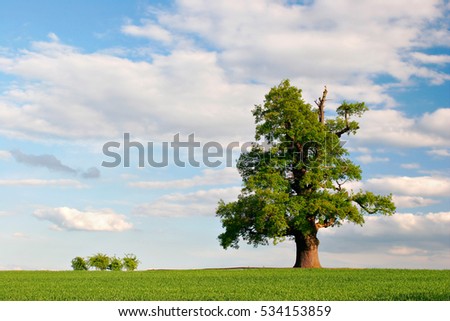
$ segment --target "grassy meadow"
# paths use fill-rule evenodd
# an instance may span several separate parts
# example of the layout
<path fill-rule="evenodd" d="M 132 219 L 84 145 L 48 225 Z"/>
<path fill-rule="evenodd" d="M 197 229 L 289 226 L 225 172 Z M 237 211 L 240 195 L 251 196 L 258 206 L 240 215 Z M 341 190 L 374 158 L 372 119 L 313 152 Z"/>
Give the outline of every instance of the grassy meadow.
<path fill-rule="evenodd" d="M 196 300 L 244 300 L 253 301 L 260 300 L 269 301 L 338 300 L 450 300 L 450 270 L 351 269 L 213 269 L 209 270 L 158 270 L 127 272 L 73 271 L 0 271 L 0 300 L 43 300 L 48 301 L 59 300 L 111 301 Z"/>

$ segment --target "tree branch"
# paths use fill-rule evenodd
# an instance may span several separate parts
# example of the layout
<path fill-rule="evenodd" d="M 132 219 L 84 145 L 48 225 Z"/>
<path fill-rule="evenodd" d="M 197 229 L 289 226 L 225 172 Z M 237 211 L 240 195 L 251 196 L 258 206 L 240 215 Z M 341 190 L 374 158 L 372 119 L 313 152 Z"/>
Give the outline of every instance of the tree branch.
<path fill-rule="evenodd" d="M 370 214 L 374 214 L 378 212 L 380 209 L 381 208 L 376 208 L 371 210 L 360 202 L 356 200 L 352 200 L 354 201 L 365 211 Z"/>
<path fill-rule="evenodd" d="M 315 224 L 316 228 L 316 229 L 325 228 L 326 228 L 333 225 L 335 222 L 335 218 L 333 218 L 325 220 L 323 224 L 317 223 Z"/>
<path fill-rule="evenodd" d="M 348 180 L 349 179 L 345 179 L 344 181 L 340 183 L 338 180 L 335 180 L 335 181 L 338 186 L 336 189 L 336 190 L 341 191 L 342 189 L 342 185 L 346 183 Z"/>
<path fill-rule="evenodd" d="M 322 97 L 315 101 L 316 104 L 319 108 L 319 122 L 323 124 L 325 123 L 324 111 L 326 98 L 327 94 L 327 88 L 325 85 Z"/>
<path fill-rule="evenodd" d="M 349 112 L 345 111 L 345 127 L 341 130 L 335 133 L 339 138 L 345 133 L 349 132 L 350 130 L 350 128 L 348 120 L 348 113 Z"/>

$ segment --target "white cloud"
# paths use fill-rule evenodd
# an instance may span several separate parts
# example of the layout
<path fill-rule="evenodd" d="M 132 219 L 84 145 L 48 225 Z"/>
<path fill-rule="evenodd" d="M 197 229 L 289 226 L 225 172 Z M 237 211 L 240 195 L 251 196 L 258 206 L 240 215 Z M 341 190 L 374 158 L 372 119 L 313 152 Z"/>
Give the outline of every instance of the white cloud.
<path fill-rule="evenodd" d="M 369 148 L 365 147 L 351 147 L 351 146 L 349 147 L 345 146 L 349 152 L 355 152 L 367 154 L 371 153 L 371 150 Z"/>
<path fill-rule="evenodd" d="M 68 179 L 54 179 L 50 180 L 40 179 L 2 179 L 0 182 L 0 186 L 49 186 L 68 187 L 81 188 L 85 188 L 88 186 L 76 180 Z"/>
<path fill-rule="evenodd" d="M 120 177 L 125 180 L 135 179 L 139 178 L 139 176 L 134 174 L 121 174 Z"/>
<path fill-rule="evenodd" d="M 122 26 L 121 31 L 125 34 L 138 37 L 142 37 L 151 39 L 161 41 L 165 43 L 169 43 L 172 42 L 172 37 L 171 33 L 167 30 L 158 25 L 153 22 L 149 21 L 143 21 L 143 26 L 138 26 L 129 24 Z"/>
<path fill-rule="evenodd" d="M 397 208 L 411 208 L 422 207 L 432 205 L 440 202 L 438 201 L 433 199 L 421 197 L 419 196 L 405 196 L 393 195 L 393 200 Z"/>
<path fill-rule="evenodd" d="M 81 211 L 73 208 L 63 207 L 57 208 L 39 209 L 34 212 L 34 216 L 40 219 L 49 221 L 55 224 L 55 229 L 66 230 L 99 231 L 108 231 L 119 232 L 129 230 L 133 228 L 132 224 L 128 222 L 125 216 L 117 213 L 110 209 L 92 210 Z"/>
<path fill-rule="evenodd" d="M 415 253 L 410 255 L 404 255 L 392 254 L 392 250 L 398 250 L 398 247 L 392 249 L 388 247 L 380 247 L 368 253 L 363 251 L 356 252 L 341 252 L 337 253 L 331 252 L 322 252 L 321 257 L 326 266 L 341 267 L 374 268 L 422 269 L 446 269 L 450 260 L 450 254 L 441 251 L 437 253 L 433 251 L 432 252 L 422 249 L 416 249 Z M 423 255 L 426 251 L 427 255 Z"/>
<path fill-rule="evenodd" d="M 149 181 L 131 182 L 127 185 L 134 187 L 156 189 L 178 189 L 189 188 L 197 186 L 216 185 L 235 184 L 240 181 L 240 177 L 238 172 L 236 168 L 227 167 L 223 169 L 218 170 L 208 169 L 204 169 L 201 175 L 186 179 L 171 180 L 165 181 Z"/>
<path fill-rule="evenodd" d="M 53 41 L 56 42 L 60 41 L 59 40 L 59 37 L 54 33 L 52 32 L 48 34 L 48 38 Z"/>
<path fill-rule="evenodd" d="M 412 54 L 412 57 L 422 63 L 427 64 L 445 64 L 450 63 L 450 55 L 431 55 L 417 52 Z"/>
<path fill-rule="evenodd" d="M 392 193 L 401 195 L 418 196 L 446 196 L 450 195 L 450 178 L 446 177 L 420 176 L 416 177 L 400 176 L 387 176 L 389 177 L 371 178 L 364 182 L 364 188 L 371 190 Z"/>
<path fill-rule="evenodd" d="M 445 157 L 450 157 L 450 151 L 446 149 L 433 149 L 429 151 L 427 151 L 427 154 L 434 156 Z"/>
<path fill-rule="evenodd" d="M 11 87 L 0 99 L 0 122 L 3 134 L 28 138 L 49 137 L 69 138 L 116 138 L 129 131 L 134 137 L 145 137 L 152 140 L 167 139 L 179 132 L 190 133 L 195 132 L 197 137 L 207 137 L 211 140 L 225 137 L 242 139 L 242 134 L 251 138 L 253 130 L 250 108 L 261 100 L 266 87 L 249 84 L 232 83 L 227 80 L 222 68 L 218 66 L 217 53 L 198 50 L 175 50 L 166 56 L 153 55 L 152 62 L 142 61 L 137 62 L 104 54 L 83 54 L 73 48 L 56 43 L 42 43 L 35 43 L 32 51 L 26 51 L 0 64 L 0 70 L 28 80 L 17 87 Z M 235 135 L 230 134 L 230 128 L 239 128 Z"/>
<path fill-rule="evenodd" d="M 315 82 L 314 86 L 324 84 L 317 82 L 339 83 L 355 93 L 366 85 L 365 100 L 370 92 L 375 93 L 372 101 L 384 101 L 388 100 L 382 89 L 374 85 L 370 75 L 379 74 L 389 74 L 403 81 L 422 71 L 423 76 L 440 78 L 444 76 L 430 73 L 428 69 L 420 67 L 405 59 L 405 53 L 426 41 L 418 38 L 425 31 L 432 34 L 441 32 L 430 28 L 424 28 L 424 23 L 442 17 L 443 13 L 437 0 L 425 2 L 416 0 L 412 3 L 405 0 L 399 1 L 366 1 L 357 3 L 348 0 L 332 1 L 315 1 L 305 5 L 290 5 L 276 1 L 258 1 L 235 4 L 227 1 L 210 1 L 205 0 L 194 3 L 187 1 L 179 1 L 174 13 L 157 13 L 158 21 L 167 28 L 186 35 L 193 32 L 209 44 L 213 44 L 221 50 L 221 59 L 232 73 L 244 78 L 252 77 L 272 82 L 286 77 L 302 79 L 306 83 Z"/>
<path fill-rule="evenodd" d="M 362 155 L 355 158 L 360 162 L 364 164 L 367 164 L 377 162 L 385 162 L 389 161 L 389 158 L 385 157 L 375 157 L 369 154 L 365 154 L 367 155 Z"/>
<path fill-rule="evenodd" d="M 356 136 L 351 139 L 364 144 L 370 143 L 371 144 L 388 145 L 404 147 L 419 147 L 448 146 L 450 143 L 450 135 L 447 129 L 449 125 L 448 120 L 450 117 L 450 108 L 443 108 L 430 113 L 425 113 L 420 119 L 410 118 L 403 113 L 397 110 L 370 110 L 361 118 L 360 123 L 361 128 Z"/>
<path fill-rule="evenodd" d="M 405 163 L 400 165 L 402 168 L 409 169 L 416 169 L 420 168 L 420 164 L 416 163 Z"/>
<path fill-rule="evenodd" d="M 12 234 L 13 238 L 20 239 L 25 239 L 29 237 L 25 234 L 26 233 L 21 232 L 15 232 Z"/>
<path fill-rule="evenodd" d="M 426 132 L 430 132 L 440 137 L 446 138 L 447 145 L 450 145 L 450 133 L 449 129 L 450 121 L 450 108 L 440 108 L 430 113 L 426 113 L 420 118 L 419 123 L 420 128 Z"/>
<path fill-rule="evenodd" d="M 405 246 L 395 246 L 388 250 L 388 252 L 389 254 L 406 256 L 417 255 L 426 255 L 428 252 L 429 251 L 421 249 L 415 248 L 413 248 Z"/>
<path fill-rule="evenodd" d="M 321 240 L 322 257 L 326 257 L 329 262 L 333 262 L 334 266 L 381 267 L 414 268 L 437 268 L 442 269 L 447 268 L 450 257 L 448 250 L 450 243 L 448 232 L 450 228 L 450 212 L 440 212 L 422 215 L 406 214 L 396 214 L 390 217 L 382 216 L 370 216 L 365 218 L 366 222 L 362 227 L 352 224 L 345 224 L 338 228 L 320 230 L 319 236 Z"/>
<path fill-rule="evenodd" d="M 364 188 L 364 185 L 362 181 L 347 181 L 349 182 L 345 182 L 343 186 L 348 190 L 352 190 L 356 192 Z"/>
<path fill-rule="evenodd" d="M 0 150 L 0 159 L 9 159 L 11 157 L 11 153 L 8 151 Z"/>
<path fill-rule="evenodd" d="M 318 0 L 306 5 L 296 5 L 270 0 L 245 2 L 213 1 L 200 0 L 195 2 L 181 0 L 165 10 L 152 10 L 152 20 L 143 20 L 139 26 L 126 22 L 122 27 L 122 32 L 134 36 L 142 36 L 172 44 L 168 53 L 163 55 L 150 51 L 142 61 L 134 61 L 104 53 L 82 53 L 78 49 L 62 44 L 55 34 L 49 34 L 51 42 L 35 42 L 31 49 L 0 57 L 0 70 L 20 79 L 0 97 L 0 132 L 6 135 L 29 138 L 114 138 L 132 130 L 135 136 L 161 138 L 179 132 L 196 132 L 201 137 L 234 139 L 247 139 L 253 135 L 253 123 L 250 110 L 255 103 L 261 102 L 264 92 L 284 78 L 291 78 L 295 84 L 303 88 L 308 102 L 317 97 L 326 82 L 335 101 L 344 98 L 365 101 L 372 104 L 396 104 L 386 91 L 390 86 L 375 84 L 377 75 L 389 75 L 406 85 L 412 77 L 425 77 L 436 83 L 444 81 L 448 76 L 422 65 L 423 56 L 412 57 L 418 47 L 426 48 L 434 34 L 448 33 L 434 24 L 444 16 L 439 1 L 367 1 L 362 1 L 357 4 L 350 0 L 328 1 Z M 397 124 L 395 120 L 379 138 L 433 146 L 443 146 L 441 136 L 417 134 L 409 128 L 404 139 L 397 138 L 398 131 L 391 133 L 389 127 Z"/>
<path fill-rule="evenodd" d="M 378 177 L 369 179 L 364 181 L 346 182 L 344 187 L 348 189 L 356 192 L 360 190 L 365 190 L 383 194 L 387 194 L 392 193 L 394 202 L 399 208 L 411 208 L 428 206 L 439 203 L 439 200 L 432 199 L 428 197 L 444 197 L 450 194 L 450 178 L 443 176 L 418 176 L 414 177 L 404 176 L 388 176 L 384 177 Z"/>
<path fill-rule="evenodd" d="M 151 216 L 172 217 L 206 216 L 213 217 L 219 200 L 229 201 L 236 200 L 241 188 L 239 187 L 232 187 L 230 188 L 203 190 L 184 194 L 180 193 L 175 193 L 164 195 L 158 199 L 151 203 L 139 205 L 133 210 L 134 214 L 139 215 Z"/>
<path fill-rule="evenodd" d="M 325 229 L 322 233 L 342 233 L 343 230 L 350 234 L 364 235 L 368 237 L 381 237 L 385 236 L 391 239 L 414 238 L 416 242 L 425 242 L 427 238 L 440 237 L 444 237 L 443 242 L 449 242 L 448 233 L 450 226 L 450 212 L 441 212 L 437 213 L 430 213 L 422 215 L 406 213 L 400 214 L 395 214 L 392 216 L 366 216 L 363 227 L 352 224 L 345 224 L 341 227 L 332 229 Z"/>

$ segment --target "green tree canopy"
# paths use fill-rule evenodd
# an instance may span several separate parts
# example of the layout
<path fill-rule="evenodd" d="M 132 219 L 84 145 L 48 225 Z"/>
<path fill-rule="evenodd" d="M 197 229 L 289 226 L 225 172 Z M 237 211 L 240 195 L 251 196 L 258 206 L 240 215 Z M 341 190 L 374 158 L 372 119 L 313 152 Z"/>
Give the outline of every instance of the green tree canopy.
<path fill-rule="evenodd" d="M 266 245 L 271 238 L 276 243 L 288 237 L 294 239 L 297 246 L 297 257 L 294 267 L 320 267 L 318 252 L 319 241 L 317 235 L 318 229 L 337 226 L 346 221 L 362 225 L 366 214 L 392 215 L 396 210 L 391 195 L 383 196 L 366 191 L 353 191 L 347 188 L 345 183 L 361 180 L 361 168 L 348 158 L 349 154 L 340 141 L 342 134 L 356 134 L 360 125 L 352 118 L 361 116 L 367 109 L 364 103 L 351 103 L 345 102 L 336 110 L 337 116 L 332 119 L 325 119 L 324 112 L 327 93 L 326 89 L 316 103 L 317 109 L 303 100 L 301 90 L 291 85 L 286 79 L 265 96 L 264 104 L 255 106 L 253 113 L 256 124 L 255 141 L 265 140 L 265 145 L 254 143 L 251 149 L 240 156 L 237 166 L 243 180 L 243 187 L 237 201 L 226 203 L 220 200 L 216 213 L 220 218 L 225 231 L 219 235 L 220 244 L 225 248 L 232 247 L 236 249 L 241 238 L 251 244 L 258 245 Z"/>
<path fill-rule="evenodd" d="M 88 265 L 85 259 L 81 257 L 78 256 L 71 260 L 71 265 L 73 269 L 73 270 L 78 271 L 88 270 Z"/>
<path fill-rule="evenodd" d="M 107 269 L 110 263 L 110 259 L 106 254 L 100 253 L 98 253 L 88 258 L 90 259 L 88 261 L 90 267 L 92 267 L 98 270 L 99 270 L 103 271 Z"/>
<path fill-rule="evenodd" d="M 123 267 L 123 263 L 122 259 L 119 258 L 115 256 L 112 256 L 109 261 L 108 270 L 115 271 L 121 271 Z"/>
<path fill-rule="evenodd" d="M 134 254 L 126 254 L 124 258 L 123 259 L 123 267 L 128 271 L 132 271 L 136 270 L 140 262 Z"/>

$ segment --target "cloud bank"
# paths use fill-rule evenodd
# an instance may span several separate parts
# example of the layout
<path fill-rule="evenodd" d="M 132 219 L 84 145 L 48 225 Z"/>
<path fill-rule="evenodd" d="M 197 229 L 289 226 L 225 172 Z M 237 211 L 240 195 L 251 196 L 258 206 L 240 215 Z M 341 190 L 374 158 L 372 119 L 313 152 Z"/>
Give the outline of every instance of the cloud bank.
<path fill-rule="evenodd" d="M 126 216 L 116 213 L 112 209 L 96 210 L 91 210 L 81 211 L 73 208 L 65 207 L 61 207 L 57 208 L 41 209 L 35 211 L 33 215 L 42 220 L 46 220 L 54 223 L 54 228 L 60 230 L 100 231 L 120 232 L 132 229 L 133 225 L 127 221 Z"/>

